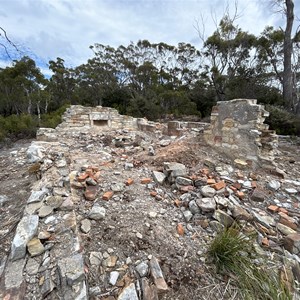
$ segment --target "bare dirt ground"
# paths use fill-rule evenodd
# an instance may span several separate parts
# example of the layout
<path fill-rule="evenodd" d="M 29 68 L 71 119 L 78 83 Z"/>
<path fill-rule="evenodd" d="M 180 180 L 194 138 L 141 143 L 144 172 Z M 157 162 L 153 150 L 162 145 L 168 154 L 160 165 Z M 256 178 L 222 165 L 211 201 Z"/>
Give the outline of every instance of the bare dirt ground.
<path fill-rule="evenodd" d="M 206 249 L 216 233 L 209 227 L 203 226 L 204 217 L 185 222 L 183 215 L 184 202 L 180 208 L 173 202 L 184 194 L 175 190 L 169 185 L 159 185 L 152 181 L 148 184 L 142 184 L 141 179 L 147 177 L 151 178 L 151 170 L 162 170 L 164 162 L 172 161 L 182 163 L 189 169 L 189 175 L 197 176 L 204 165 L 205 159 L 213 159 L 216 165 L 229 166 L 232 162 L 206 145 L 200 136 L 195 135 L 181 138 L 164 147 L 158 147 L 154 135 L 146 138 L 155 146 L 156 156 L 148 156 L 148 149 L 142 150 L 138 147 L 117 147 L 111 143 L 113 137 L 104 133 L 101 140 L 91 139 L 87 137 L 66 141 L 70 147 L 68 155 L 70 172 L 79 171 L 86 165 L 100 166 L 101 180 L 98 187 L 100 197 L 93 202 L 84 200 L 82 191 L 78 190 L 74 196 L 77 200 L 76 205 L 76 212 L 78 224 L 87 217 L 90 209 L 96 202 L 106 209 L 106 215 L 103 220 L 93 221 L 91 229 L 88 233 L 81 232 L 81 241 L 85 259 L 86 273 L 90 290 L 99 286 L 101 292 L 89 295 L 91 299 L 116 299 L 120 289 L 126 285 L 126 280 L 138 276 L 135 267 L 141 262 L 146 260 L 151 256 L 157 257 L 170 290 L 160 298 L 165 300 L 230 299 L 238 299 L 234 286 L 223 278 L 215 275 L 210 265 L 206 263 Z M 11 241 L 17 224 L 21 217 L 33 183 L 37 180 L 35 174 L 29 174 L 30 165 L 26 161 L 26 151 L 31 141 L 20 141 L 9 147 L 0 150 L 0 197 L 0 217 L 1 221 L 0 240 L 0 259 L 9 254 Z M 285 171 L 289 178 L 296 180 L 300 178 L 300 151 L 299 142 L 282 139 L 276 161 L 281 169 Z M 117 257 L 116 262 L 109 266 L 94 267 L 90 260 L 92 252 L 100 252 L 103 258 Z M 123 281 L 112 287 L 109 283 L 109 273 L 116 269 Z M 109 201 L 102 200 L 101 195 L 108 190 L 121 184 L 120 188 Z M 265 170 L 258 170 L 260 183 L 263 187 L 270 174 Z M 184 225 L 185 235 L 179 235 L 177 229 L 179 223 Z M 130 177 L 135 183 L 125 187 L 124 182 Z M 124 168 L 125 163 L 133 163 L 133 168 Z M 155 191 L 158 197 L 150 196 L 150 191 Z"/>

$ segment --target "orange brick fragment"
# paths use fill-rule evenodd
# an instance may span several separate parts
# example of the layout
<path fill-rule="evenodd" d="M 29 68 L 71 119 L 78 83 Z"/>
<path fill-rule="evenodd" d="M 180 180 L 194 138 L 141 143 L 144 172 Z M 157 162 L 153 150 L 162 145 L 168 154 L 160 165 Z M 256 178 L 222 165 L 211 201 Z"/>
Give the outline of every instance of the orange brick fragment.
<path fill-rule="evenodd" d="M 270 205 L 269 207 L 268 205 L 268 210 L 274 213 L 277 212 L 278 212 L 279 208 L 278 206 L 274 205 Z"/>
<path fill-rule="evenodd" d="M 264 237 L 261 242 L 262 242 L 262 245 L 266 247 L 270 246 L 269 245 L 269 241 L 267 237 Z"/>
<path fill-rule="evenodd" d="M 107 201 L 113 196 L 114 192 L 112 191 L 107 191 L 109 192 L 105 192 L 102 197 L 102 199 Z"/>
<path fill-rule="evenodd" d="M 257 186 L 257 182 L 256 181 L 252 181 L 251 183 L 251 187 L 254 188 L 258 187 Z"/>
<path fill-rule="evenodd" d="M 182 206 L 181 205 L 181 201 L 178 199 L 177 198 L 174 202 L 174 204 L 178 207 Z"/>
<path fill-rule="evenodd" d="M 97 171 L 93 176 L 93 178 L 97 181 L 98 181 L 101 175 L 100 171 Z"/>
<path fill-rule="evenodd" d="M 235 192 L 237 191 L 237 188 L 233 186 L 229 186 L 230 189 Z"/>
<path fill-rule="evenodd" d="M 184 228 L 182 224 L 180 222 L 177 226 L 177 233 L 182 236 L 184 235 Z"/>
<path fill-rule="evenodd" d="M 83 182 L 90 176 L 86 173 L 82 174 L 77 178 L 78 183 L 79 182 Z"/>
<path fill-rule="evenodd" d="M 142 184 L 147 184 L 151 182 L 152 181 L 151 178 L 142 178 L 141 181 Z"/>
<path fill-rule="evenodd" d="M 207 180 L 207 184 L 215 184 L 216 183 L 215 179 L 211 178 L 210 178 L 208 179 Z"/>
<path fill-rule="evenodd" d="M 279 220 L 279 224 L 280 223 L 294 230 L 297 230 L 298 227 L 296 223 L 293 222 L 293 219 L 288 217 L 288 219 L 284 217 L 281 216 Z"/>
<path fill-rule="evenodd" d="M 244 199 L 245 195 L 244 192 L 240 191 L 237 191 L 236 194 L 237 195 L 239 199 Z"/>
<path fill-rule="evenodd" d="M 237 190 L 241 189 L 242 186 L 243 185 L 237 182 L 236 182 L 232 184 L 234 185 L 233 186 L 237 189 L 239 189 Z"/>
<path fill-rule="evenodd" d="M 279 212 L 284 213 L 288 215 L 288 212 L 285 208 L 281 207 L 279 208 Z"/>
<path fill-rule="evenodd" d="M 153 191 L 151 191 L 150 194 L 150 196 L 155 197 L 157 196 L 157 192 Z"/>
<path fill-rule="evenodd" d="M 129 186 L 133 184 L 134 182 L 134 180 L 130 178 L 128 178 L 125 183 L 127 187 L 128 186 Z"/>
<path fill-rule="evenodd" d="M 87 168 L 85 172 L 87 173 L 85 174 L 92 175 L 93 175 L 93 169 L 91 168 Z"/>
<path fill-rule="evenodd" d="M 212 187 L 217 190 L 220 190 L 226 187 L 226 183 L 224 181 L 220 181 L 216 183 L 212 186 Z"/>

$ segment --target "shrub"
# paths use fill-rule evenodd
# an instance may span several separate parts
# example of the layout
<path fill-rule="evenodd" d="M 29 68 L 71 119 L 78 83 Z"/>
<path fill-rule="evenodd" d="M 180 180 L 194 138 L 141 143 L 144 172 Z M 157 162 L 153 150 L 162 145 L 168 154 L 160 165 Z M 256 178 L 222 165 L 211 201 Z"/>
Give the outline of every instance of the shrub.
<path fill-rule="evenodd" d="M 266 109 L 270 114 L 270 116 L 266 119 L 266 123 L 270 125 L 270 129 L 275 130 L 277 134 L 284 135 L 289 135 L 300 136 L 300 117 L 296 116 L 282 108 L 270 105 L 266 105 Z"/>
<path fill-rule="evenodd" d="M 261 265 L 254 264 L 250 254 L 255 253 L 252 248 L 253 242 L 251 239 L 241 234 L 237 228 L 232 227 L 219 233 L 215 238 L 209 247 L 207 254 L 211 262 L 215 265 L 217 272 L 229 275 L 234 278 L 235 283 L 238 286 L 243 299 L 249 299 L 271 300 L 275 299 L 282 300 L 291 300 L 292 297 L 287 288 L 280 280 L 278 276 L 273 272 L 267 270 L 267 265 L 261 257 L 262 262 L 263 261 Z"/>

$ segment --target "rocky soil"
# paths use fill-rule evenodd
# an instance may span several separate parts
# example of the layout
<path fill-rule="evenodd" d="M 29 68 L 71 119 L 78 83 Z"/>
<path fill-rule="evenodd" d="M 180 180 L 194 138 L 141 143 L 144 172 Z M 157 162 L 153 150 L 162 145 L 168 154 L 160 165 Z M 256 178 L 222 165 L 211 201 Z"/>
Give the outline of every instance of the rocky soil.
<path fill-rule="evenodd" d="M 160 132 L 150 133 L 122 130 L 88 134 L 72 131 L 58 136 L 55 142 L 28 141 L 15 144 L 12 148 L 2 149 L 0 153 L 0 217 L 2 226 L 0 232 L 0 299 L 104 299 L 108 300 L 143 299 L 147 300 L 162 299 L 238 299 L 238 290 L 228 279 L 216 274 L 212 265 L 207 260 L 206 249 L 218 231 L 236 221 L 242 226 L 245 234 L 255 234 L 254 253 L 266 257 L 271 267 L 280 270 L 284 264 L 291 269 L 285 279 L 294 283 L 293 291 L 297 294 L 297 284 L 299 280 L 300 244 L 299 227 L 300 207 L 300 150 L 298 141 L 281 138 L 275 161 L 277 168 L 251 170 L 238 161 L 232 161 L 205 144 L 199 131 L 187 131 L 183 137 L 165 137 Z"/>

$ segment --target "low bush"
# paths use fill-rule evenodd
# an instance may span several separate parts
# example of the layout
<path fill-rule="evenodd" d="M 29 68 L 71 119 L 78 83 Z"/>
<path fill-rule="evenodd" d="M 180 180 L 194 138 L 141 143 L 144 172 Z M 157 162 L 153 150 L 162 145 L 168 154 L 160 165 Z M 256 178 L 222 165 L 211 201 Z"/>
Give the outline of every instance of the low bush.
<path fill-rule="evenodd" d="M 291 300 L 292 296 L 285 285 L 281 281 L 278 276 L 274 271 L 268 270 L 267 265 L 260 256 L 260 260 L 263 262 L 259 265 L 255 264 L 251 255 L 256 252 L 253 248 L 253 240 L 244 235 L 234 226 L 219 233 L 212 242 L 208 250 L 207 254 L 210 262 L 214 264 L 218 273 L 229 275 L 234 281 L 239 288 L 240 293 L 243 299 L 247 299 L 272 300 L 276 299 L 281 300 Z"/>

